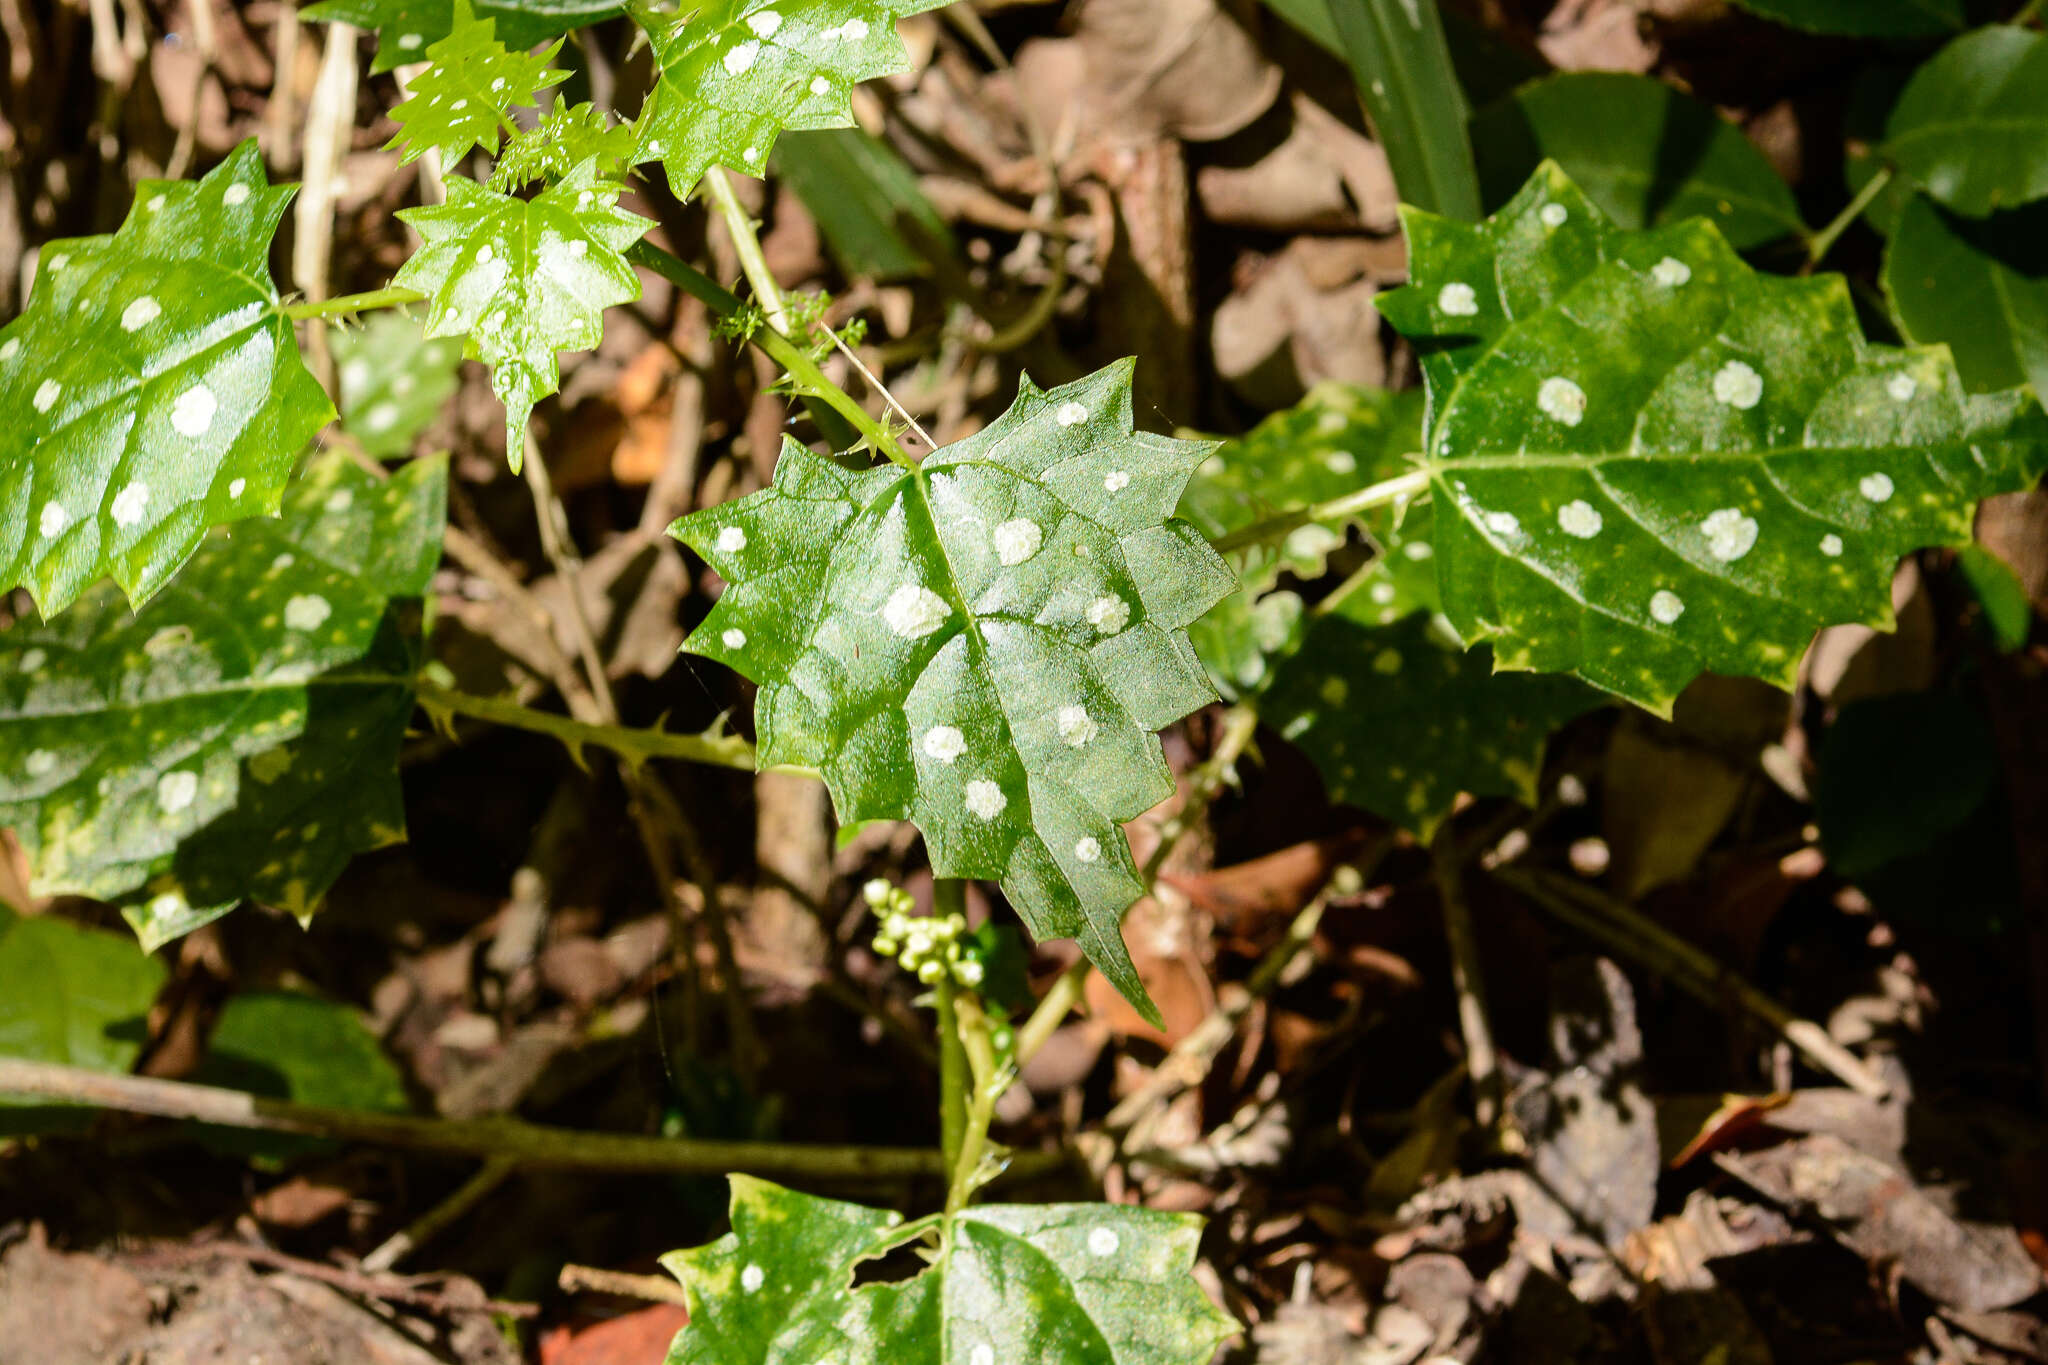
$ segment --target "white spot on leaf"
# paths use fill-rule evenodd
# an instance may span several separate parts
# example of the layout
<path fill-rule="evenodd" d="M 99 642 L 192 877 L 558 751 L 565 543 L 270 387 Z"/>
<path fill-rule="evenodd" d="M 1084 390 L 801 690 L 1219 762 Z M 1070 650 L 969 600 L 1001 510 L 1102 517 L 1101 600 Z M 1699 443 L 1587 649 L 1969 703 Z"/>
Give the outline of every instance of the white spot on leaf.
<path fill-rule="evenodd" d="M 722 64 L 729 74 L 737 76 L 745 73 L 753 67 L 759 50 L 758 41 L 749 40 L 735 46 L 727 51 L 722 60 Z"/>
<path fill-rule="evenodd" d="M 33 405 L 38 413 L 48 413 L 61 396 L 63 389 L 62 384 L 54 380 L 45 380 L 37 389 L 32 400 Z"/>
<path fill-rule="evenodd" d="M 1041 527 L 1027 518 L 1015 518 L 997 526 L 992 537 L 999 561 L 1004 566 L 1014 566 L 1030 560 L 1041 547 L 1043 534 Z"/>
<path fill-rule="evenodd" d="M 218 409 L 218 401 L 209 386 L 199 383 L 186 390 L 175 399 L 170 418 L 173 429 L 189 439 L 197 439 L 208 430 Z"/>
<path fill-rule="evenodd" d="M 310 632 L 320 627 L 331 615 L 332 608 L 324 597 L 312 594 L 294 595 L 286 604 L 283 614 L 284 624 L 292 630 Z"/>
<path fill-rule="evenodd" d="M 1519 535 L 1521 530 L 1518 518 L 1514 514 L 1504 511 L 1493 511 L 1485 514 L 1484 523 L 1489 531 L 1504 537 L 1513 537 Z"/>
<path fill-rule="evenodd" d="M 714 549 L 721 554 L 736 554 L 746 548 L 748 541 L 747 533 L 739 526 L 728 526 L 721 529 L 714 542 Z"/>
<path fill-rule="evenodd" d="M 975 779 L 966 784 L 964 794 L 968 810 L 980 819 L 993 821 L 1007 806 L 1007 797 L 995 782 L 985 779 Z"/>
<path fill-rule="evenodd" d="M 53 538 L 62 532 L 69 524 L 71 519 L 69 514 L 59 501 L 51 500 L 44 505 L 39 516 L 39 529 L 43 539 Z"/>
<path fill-rule="evenodd" d="M 1104 477 L 1103 484 L 1105 490 L 1113 493 L 1118 492 L 1129 485 L 1131 478 L 1130 474 L 1123 469 L 1112 470 Z"/>
<path fill-rule="evenodd" d="M 725 647 L 732 650 L 739 650 L 745 647 L 748 638 L 743 630 L 736 628 L 729 628 L 723 631 L 720 638 Z"/>
<path fill-rule="evenodd" d="M 1683 613 L 1684 605 L 1681 599 L 1674 593 L 1668 590 L 1659 590 L 1653 596 L 1650 603 L 1650 612 L 1653 618 L 1660 623 L 1667 625 L 1675 623 Z"/>
<path fill-rule="evenodd" d="M 773 9 L 761 11 L 748 17 L 747 22 L 749 28 L 758 36 L 764 39 L 770 38 L 780 29 L 784 17 Z"/>
<path fill-rule="evenodd" d="M 0 363 L 10 362 L 19 353 L 21 346 L 20 337 L 10 337 L 4 344 L 0 344 Z"/>
<path fill-rule="evenodd" d="M 375 434 L 390 430 L 397 422 L 401 414 L 397 404 L 385 400 L 373 406 L 364 416 L 363 424 L 365 431 Z"/>
<path fill-rule="evenodd" d="M 1863 476 L 1858 483 L 1859 490 L 1864 497 L 1874 503 L 1882 503 L 1892 498 L 1895 488 L 1892 479 L 1886 474 L 1879 472 Z"/>
<path fill-rule="evenodd" d="M 1088 622 L 1104 635 L 1114 635 L 1123 630 L 1128 622 L 1131 612 L 1130 605 L 1118 596 L 1107 595 L 1091 601 L 1086 614 Z"/>
<path fill-rule="evenodd" d="M 954 726 L 940 725 L 927 730 L 921 741 L 921 748 L 926 755 L 944 764 L 951 764 L 967 750 L 963 732 Z"/>
<path fill-rule="evenodd" d="M 1587 406 L 1587 397 L 1583 389 L 1569 378 L 1551 377 L 1544 381 L 1538 391 L 1537 404 L 1546 415 L 1565 426 L 1574 427 L 1580 424 Z"/>
<path fill-rule="evenodd" d="M 198 775 L 192 772 L 180 770 L 164 774 L 159 780 L 156 787 L 156 801 L 165 814 L 175 814 L 190 806 L 197 795 L 198 787 Z"/>
<path fill-rule="evenodd" d="M 1655 283 L 1666 288 L 1675 288 L 1682 287 L 1690 281 L 1692 274 L 1690 266 L 1674 257 L 1666 256 L 1651 269 L 1651 276 Z"/>
<path fill-rule="evenodd" d="M 227 491 L 231 499 L 240 499 L 247 486 L 247 480 L 239 477 L 232 480 Z"/>
<path fill-rule="evenodd" d="M 1099 731 L 1099 725 L 1088 713 L 1084 706 L 1078 704 L 1061 707 L 1056 714 L 1056 723 L 1061 739 L 1071 747 L 1080 748 L 1089 743 Z"/>
<path fill-rule="evenodd" d="M 1087 421 L 1089 417 L 1088 409 L 1079 402 L 1069 401 L 1060 405 L 1055 414 L 1056 422 L 1063 427 L 1069 427 Z"/>
<path fill-rule="evenodd" d="M 757 1264 L 749 1264 L 743 1269 L 740 1279 L 743 1290 L 748 1293 L 757 1292 L 765 1282 L 765 1271 Z"/>
<path fill-rule="evenodd" d="M 136 480 L 123 489 L 114 499 L 110 509 L 112 517 L 118 526 L 131 527 L 140 523 L 148 502 L 149 492 L 147 484 Z"/>
<path fill-rule="evenodd" d="M 1754 547 L 1759 533 L 1758 523 L 1737 508 L 1722 508 L 1710 513 L 1699 526 L 1707 541 L 1709 552 L 1716 560 L 1726 563 L 1740 559 Z"/>
<path fill-rule="evenodd" d="M 1479 310 L 1476 292 L 1471 285 L 1461 282 L 1453 282 L 1444 286 L 1440 291 L 1437 300 L 1438 309 L 1447 316 L 1464 317 L 1475 316 Z"/>
<path fill-rule="evenodd" d="M 246 184 L 236 183 L 228 187 L 223 196 L 223 204 L 228 207 L 237 207 L 248 200 L 251 193 L 250 189 Z"/>
<path fill-rule="evenodd" d="M 1886 385 L 1887 393 L 1894 401 L 1902 403 L 1912 401 L 1918 390 L 1918 383 L 1914 376 L 1900 371 L 1891 376 Z"/>
<path fill-rule="evenodd" d="M 1569 535 L 1582 539 L 1591 539 L 1599 534 L 1604 524 L 1601 513 L 1584 500 L 1573 500 L 1560 507 L 1557 514 L 1558 525 Z"/>
<path fill-rule="evenodd" d="M 904 584 L 895 590 L 884 605 L 881 614 L 886 625 L 898 636 L 908 639 L 921 638 L 939 630 L 950 613 L 950 608 L 938 594 L 918 584 Z"/>
<path fill-rule="evenodd" d="M 19 673 L 27 675 L 39 672 L 47 658 L 46 652 L 39 647 L 32 647 L 20 655 L 17 665 Z"/>
<path fill-rule="evenodd" d="M 1099 1227 L 1090 1231 L 1087 1241 L 1088 1250 L 1095 1256 L 1104 1257 L 1114 1254 L 1120 1247 L 1119 1235 L 1111 1229 Z"/>
<path fill-rule="evenodd" d="M 1563 204 L 1551 203 L 1544 206 L 1540 211 L 1539 217 L 1545 226 L 1554 229 L 1564 226 L 1569 217 L 1569 212 Z"/>
<path fill-rule="evenodd" d="M 1376 655 L 1372 663 L 1373 670 L 1381 675 L 1392 676 L 1397 674 L 1402 670 L 1403 662 L 1401 654 L 1395 649 L 1388 648 L 1381 651 Z"/>
<path fill-rule="evenodd" d="M 826 94 L 832 89 L 829 81 L 824 75 L 817 75 L 811 80 L 809 88 L 813 95 L 821 96 Z"/>
<path fill-rule="evenodd" d="M 325 510 L 330 513 L 338 514 L 347 511 L 353 504 L 353 491 L 348 489 L 340 489 L 329 496 L 324 503 Z"/>
<path fill-rule="evenodd" d="M 1712 393 L 1717 402 L 1745 411 L 1756 407 L 1762 397 L 1763 385 L 1761 377 L 1755 369 L 1743 361 L 1735 360 L 1727 363 L 1716 374 L 1712 382 Z"/>
<path fill-rule="evenodd" d="M 1829 557 L 1838 557 L 1843 553 L 1844 543 L 1840 536 L 1834 533 L 1828 533 L 1822 537 L 1819 546 L 1822 553 Z"/>
<path fill-rule="evenodd" d="M 1102 849 L 1099 841 L 1092 837 L 1084 837 L 1075 843 L 1074 852 L 1077 859 L 1084 863 L 1094 863 L 1100 860 Z"/>
<path fill-rule="evenodd" d="M 143 295 L 130 302 L 121 315 L 120 324 L 124 331 L 133 333 L 157 318 L 161 313 L 161 307 L 154 298 L 148 295 Z"/>
<path fill-rule="evenodd" d="M 1330 472 L 1340 475 L 1348 475 L 1355 472 L 1357 465 L 1356 457 L 1350 452 L 1343 450 L 1334 450 L 1324 454 L 1323 463 Z"/>
<path fill-rule="evenodd" d="M 45 749 L 38 749 L 30 752 L 23 767 L 30 778 L 41 778 L 51 772 L 56 767 L 57 757 L 53 752 Z"/>

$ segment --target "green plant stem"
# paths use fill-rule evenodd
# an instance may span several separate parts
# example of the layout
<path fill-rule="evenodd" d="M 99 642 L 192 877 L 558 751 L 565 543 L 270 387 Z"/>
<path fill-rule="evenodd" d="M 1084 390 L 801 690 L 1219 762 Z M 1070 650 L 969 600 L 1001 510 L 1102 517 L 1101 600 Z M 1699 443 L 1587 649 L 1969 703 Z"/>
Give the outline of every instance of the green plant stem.
<path fill-rule="evenodd" d="M 422 677 L 417 684 L 417 695 L 429 712 L 458 715 L 553 737 L 575 752 L 587 744 L 605 748 L 635 763 L 651 757 L 669 758 L 747 771 L 755 770 L 754 747 L 739 736 L 713 737 L 590 723 L 529 708 L 508 700 L 475 696 L 448 689 Z"/>
<path fill-rule="evenodd" d="M 949 1174 L 957 1169 L 965 1133 L 970 1080 L 968 1059 L 959 1024 L 959 994 L 950 976 L 943 974 L 933 988 L 936 1009 L 940 1065 L 941 1101 L 941 1147 Z M 962 911 L 964 904 L 964 884 L 955 878 L 934 879 L 934 915 L 940 919 Z"/>
<path fill-rule="evenodd" d="M 1012 1077 L 999 1073 L 991 1035 L 991 1024 L 973 991 L 955 993 L 954 1009 L 958 1040 L 967 1060 L 972 1079 L 964 1108 L 960 1146 L 952 1163 L 945 1214 L 949 1219 L 963 1209 L 983 1182 L 982 1171 L 995 1104 Z"/>
<path fill-rule="evenodd" d="M 401 306 L 420 301 L 425 296 L 408 288 L 388 287 L 380 290 L 282 306 L 280 310 L 284 316 L 295 321 L 348 315 L 385 308 Z"/>
<path fill-rule="evenodd" d="M 755 329 L 749 339 L 787 372 L 800 392 L 816 398 L 843 417 L 876 448 L 893 461 L 908 468 L 915 466 L 886 427 L 828 378 L 814 360 L 789 337 L 769 326 Z M 627 250 L 627 259 L 656 273 L 701 302 L 722 318 L 730 318 L 742 312 L 740 299 L 678 257 L 642 239 Z"/>
<path fill-rule="evenodd" d="M 790 330 L 780 286 L 767 265 L 754 221 L 739 201 L 723 168 L 714 165 L 706 170 L 703 180 L 723 219 L 743 272 L 773 329 L 786 335 Z"/>
<path fill-rule="evenodd" d="M 1869 207 L 1888 186 L 1895 173 L 1887 165 L 1878 169 L 1845 208 L 1829 223 L 1808 239 L 1808 269 L 1815 267 L 1829 254 L 1838 239 Z"/>
<path fill-rule="evenodd" d="M 231 1128 L 300 1134 L 481 1158 L 507 1157 L 523 1167 L 707 1175 L 741 1171 L 769 1177 L 853 1181 L 941 1176 L 950 1169 L 940 1152 L 927 1149 L 797 1145 L 752 1141 L 722 1141 L 569 1130 L 504 1118 L 450 1120 L 301 1104 L 215 1087 L 136 1076 L 103 1074 L 82 1068 L 0 1057 L 0 1094 L 194 1121 Z M 1063 1158 L 1051 1154 L 1024 1164 L 1036 1170 L 1058 1165 Z"/>
<path fill-rule="evenodd" d="M 1278 539 L 1305 525 L 1340 520 L 1367 509 L 1412 499 L 1429 490 L 1430 473 L 1423 468 L 1379 482 L 1334 499 L 1289 510 L 1229 533 L 1211 542 L 1220 554 Z"/>
<path fill-rule="evenodd" d="M 2014 26 L 2024 26 L 2034 21 L 2041 13 L 2048 0 L 2030 0 L 2007 22 Z"/>

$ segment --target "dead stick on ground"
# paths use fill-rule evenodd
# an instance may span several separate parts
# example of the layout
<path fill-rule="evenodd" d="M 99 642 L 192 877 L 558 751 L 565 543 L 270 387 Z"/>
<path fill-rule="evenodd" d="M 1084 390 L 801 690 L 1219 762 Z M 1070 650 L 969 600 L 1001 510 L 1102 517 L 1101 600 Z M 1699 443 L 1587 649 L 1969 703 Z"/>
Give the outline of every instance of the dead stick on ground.
<path fill-rule="evenodd" d="M 441 1313 L 487 1313 L 518 1318 L 535 1316 L 540 1305 L 496 1300 L 470 1301 L 450 1294 L 421 1289 L 415 1279 L 367 1273 L 298 1258 L 263 1246 L 229 1242 L 217 1242 L 192 1245 L 168 1245 L 149 1248 L 132 1259 L 142 1263 L 185 1263 L 224 1258 L 241 1260 L 324 1283 L 358 1297 L 406 1304 Z"/>
<path fill-rule="evenodd" d="M 1719 1006 L 1731 1003 L 1799 1049 L 1809 1060 L 1863 1095 L 1880 1099 L 1889 1091 L 1886 1083 L 1814 1021 L 1800 1018 L 1702 950 L 1655 924 L 1631 907 L 1573 879 L 1541 871 L 1500 868 L 1493 875 L 1563 921 L 1676 984 L 1708 1005 Z"/>
<path fill-rule="evenodd" d="M 386 1272 L 462 1217 L 518 1170 L 518 1162 L 499 1155 L 487 1160 L 474 1175 L 448 1196 L 426 1211 L 400 1232 L 393 1235 L 362 1259 L 361 1269 L 373 1273 Z"/>
<path fill-rule="evenodd" d="M 669 1138 L 555 1128 L 512 1119 L 448 1120 L 298 1104 L 215 1087 L 125 1075 L 109 1075 L 71 1066 L 0 1058 L 0 1094 L 194 1121 L 233 1128 L 294 1133 L 483 1158 L 504 1157 L 522 1167 L 698 1175 L 744 1172 L 764 1176 L 854 1181 L 944 1177 L 943 1155 L 935 1149 L 810 1145 Z M 1025 1153 L 1011 1165 L 1034 1173 L 1064 1164 L 1059 1153 Z"/>
<path fill-rule="evenodd" d="M 571 1263 L 562 1265 L 557 1283 L 565 1293 L 594 1292 L 651 1302 L 670 1303 L 687 1306 L 687 1294 L 681 1284 L 665 1276 L 633 1274 Z"/>
<path fill-rule="evenodd" d="M 1474 1090 L 1474 1119 L 1481 1129 L 1497 1133 L 1504 1112 L 1498 1058 L 1492 1037 L 1473 919 L 1463 891 L 1461 848 L 1447 819 L 1430 846 L 1451 962 L 1453 984 L 1457 995 L 1459 1021 L 1466 1047 L 1466 1067 Z"/>

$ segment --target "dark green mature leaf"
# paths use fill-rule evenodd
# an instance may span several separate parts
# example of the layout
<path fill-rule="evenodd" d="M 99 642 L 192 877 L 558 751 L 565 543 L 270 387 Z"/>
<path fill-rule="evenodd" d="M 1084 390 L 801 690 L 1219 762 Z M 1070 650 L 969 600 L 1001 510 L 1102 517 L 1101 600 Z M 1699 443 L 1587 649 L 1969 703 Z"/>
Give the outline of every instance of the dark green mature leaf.
<path fill-rule="evenodd" d="M 334 457 L 292 487 L 281 520 L 260 520 L 209 539 L 171 588 L 133 617 L 111 590 L 98 590 L 55 624 L 22 624 L 0 635 L 0 824 L 14 827 L 32 859 L 39 891 L 87 894 L 120 904 L 145 944 L 154 948 L 250 897 L 306 915 L 352 855 L 404 837 L 395 755 L 411 712 L 418 648 L 416 603 L 438 558 L 447 472 L 443 461 L 416 461 L 383 483 Z"/>
<path fill-rule="evenodd" d="M 1198 468 L 1178 511 L 1214 540 L 1291 507 L 1321 503 L 1405 470 L 1421 439 L 1422 394 L 1332 383 L 1317 386 L 1295 407 L 1270 416 L 1244 437 L 1227 442 Z M 1253 545 L 1229 555 L 1240 588 L 1189 629 L 1190 637 L 1220 691 L 1234 699 L 1263 686 L 1273 659 L 1298 645 L 1303 604 L 1296 592 L 1272 589 L 1284 570 L 1306 581 L 1323 576 L 1329 551 L 1343 542 L 1345 527 L 1355 524 L 1376 537 L 1393 533 L 1397 521 L 1392 509 L 1377 509 L 1370 514 L 1297 528 L 1279 546 Z M 1431 551 L 1426 539 L 1414 542 L 1424 557 Z"/>
<path fill-rule="evenodd" d="M 1201 1223 L 1196 1217 L 1107 1204 L 970 1207 L 950 1219 L 941 1251 L 928 1269 L 909 1281 L 852 1286 L 855 1266 L 887 1250 L 902 1219 L 891 1212 L 811 1197 L 745 1176 L 733 1176 L 730 1234 L 707 1246 L 663 1258 L 688 1292 L 690 1322 L 671 1346 L 668 1365 L 811 1365 L 828 1359 L 843 1365 L 988 1365 L 1025 1358 L 1069 1365 L 1203 1365 L 1236 1327 L 1203 1294 L 1190 1273 Z"/>
<path fill-rule="evenodd" d="M 1966 387 L 1974 393 L 2031 383 L 2036 395 L 2048 393 L 2048 202 L 1978 220 L 1957 217 L 1916 195 L 1901 215 L 1885 258 L 1883 284 L 1903 332 L 1915 342 L 1947 344 Z"/>
<path fill-rule="evenodd" d="M 1482 210 L 1478 178 L 1466 127 L 1469 108 L 1451 61 L 1439 7 L 1410 0 L 1325 0 L 1327 12 L 1378 140 L 1385 148 L 1402 200 L 1451 217 L 1476 220 Z"/>
<path fill-rule="evenodd" d="M 1739 250 L 1805 231 L 1795 198 L 1760 150 L 1739 130 L 1710 107 L 1655 79 L 1620 72 L 1576 72 L 1555 75 L 1519 90 L 1476 114 L 1471 129 L 1487 203 L 1509 201 L 1543 159 L 1555 160 L 1598 206 L 1623 227 L 1640 228 L 1697 216 L 1709 218 Z"/>
<path fill-rule="evenodd" d="M 1882 152 L 1907 176 L 1938 201 L 1975 217 L 2048 196 L 2048 36 L 2009 26 L 1993 25 L 1955 40 L 1922 67 L 1907 85 L 1892 111 Z"/>
<path fill-rule="evenodd" d="M 344 22 L 377 32 L 379 45 L 371 70 L 376 74 L 425 59 L 428 46 L 449 35 L 453 27 L 455 0 L 323 0 L 302 10 L 303 17 L 319 22 Z M 474 0 L 476 17 L 495 20 L 499 37 L 508 46 L 519 50 L 622 13 L 622 0 Z"/>
<path fill-rule="evenodd" d="M 410 454 L 417 436 L 433 421 L 457 387 L 462 348 L 455 339 L 427 339 L 420 321 L 402 310 L 374 314 L 360 329 L 341 330 L 331 341 L 338 374 L 343 429 L 372 457 L 391 458 Z"/>
<path fill-rule="evenodd" d="M 400 164 L 407 164 L 434 148 L 450 166 L 476 146 L 495 156 L 508 125 L 507 112 L 515 106 L 534 106 L 539 92 L 566 80 L 569 72 L 549 68 L 561 39 L 539 54 L 509 52 L 496 36 L 495 20 L 475 17 L 468 0 L 456 0 L 449 34 L 427 46 L 428 67 L 409 83 L 409 97 L 390 113 L 400 130 L 387 146 L 405 148 Z"/>
<path fill-rule="evenodd" d="M 83 1067 L 110 1073 L 126 1072 L 135 1064 L 147 1035 L 146 1016 L 167 974 L 162 963 L 140 952 L 124 937 L 80 926 L 52 915 L 24 917 L 0 910 L 0 1056 Z"/>
<path fill-rule="evenodd" d="M 191 1079 L 196 1082 L 299 1103 L 338 1108 L 399 1113 L 411 1108 L 401 1072 L 357 1011 L 347 1005 L 311 995 L 288 992 L 240 992 L 229 998 L 216 1020 L 201 1064 Z M 241 1155 L 257 1157 L 265 1165 L 333 1145 L 318 1138 L 212 1130 L 208 1145 Z"/>
<path fill-rule="evenodd" d="M 951 254 L 955 246 L 950 226 L 925 195 L 912 168 L 889 144 L 857 128 L 835 128 L 793 134 L 780 142 L 775 159 L 775 171 L 810 211 L 834 257 L 848 275 L 858 279 L 893 280 L 931 274 L 930 255 L 898 225 L 899 214 L 918 225 L 927 241 Z"/>
<path fill-rule="evenodd" d="M 1786 25 L 1814 32 L 1862 37 L 1918 37 L 1957 32 L 1967 24 L 1962 0 L 1736 0 L 1743 8 Z"/>
<path fill-rule="evenodd" d="M 946 0 L 709 0 L 671 12 L 638 0 L 632 12 L 649 37 L 658 70 L 639 119 L 639 161 L 660 160 L 676 196 L 687 197 L 710 166 L 717 165 L 760 175 L 781 131 L 852 126 L 850 92 L 859 82 L 907 70 L 908 58 L 894 27 L 897 18 L 939 7 Z"/>
<path fill-rule="evenodd" d="M 639 298 L 640 280 L 621 254 L 652 224 L 615 204 L 622 187 L 587 162 L 531 200 L 492 191 L 460 177 L 450 179 L 447 203 L 401 211 L 398 216 L 420 231 L 424 245 L 398 273 L 393 282 L 429 297 L 428 336 L 468 336 L 474 355 L 491 367 L 493 388 L 506 407 L 508 458 L 515 472 L 522 466 L 525 426 L 535 403 L 558 388 L 558 351 L 593 348 L 602 337 L 602 309 Z"/>
<path fill-rule="evenodd" d="M 762 685 L 755 705 L 761 763 L 821 769 L 843 822 L 909 818 L 920 826 L 938 876 L 996 879 L 1038 937 L 1076 937 L 1091 960 L 1133 1001 L 1146 1001 L 1117 929 L 1123 911 L 1143 891 L 1120 826 L 1172 793 L 1172 781 L 1154 733 L 1212 698 L 1184 630 L 1234 586 L 1224 566 L 1192 527 L 1170 517 L 1192 470 L 1213 447 L 1133 432 L 1130 361 L 1046 393 L 1025 380 L 1010 411 L 976 435 L 934 453 L 912 472 L 892 466 L 855 473 L 786 441 L 770 490 L 684 518 L 672 529 L 732 585 L 684 648 L 726 663 Z"/>
<path fill-rule="evenodd" d="M 1685 683 L 1706 670 L 1790 684 L 1811 632 L 1832 621 L 1890 624 L 1890 581 L 1897 555 L 1920 546 L 1966 543 L 1977 499 L 2031 484 L 2048 462 L 2048 420 L 2024 393 L 1966 397 L 1946 350 L 1881 348 L 1865 341 L 1840 278 L 1781 279 L 1753 272 L 1710 224 L 1696 221 L 1638 233 L 1615 228 L 1555 166 L 1545 166 L 1512 205 L 1480 227 L 1409 213 L 1412 285 L 1381 300 L 1382 311 L 1418 344 L 1432 395 L 1426 465 L 1436 507 L 1434 540 L 1445 613 L 1467 643 L 1490 641 L 1502 668 L 1569 672 L 1663 714 Z"/>
<path fill-rule="evenodd" d="M 1427 841 L 1460 794 L 1509 796 L 1533 805 L 1546 738 L 1559 724 L 1602 703 L 1600 695 L 1569 679 L 1520 673 L 1495 673 L 1486 646 L 1467 651 L 1437 633 L 1426 614 L 1415 613 L 1390 626 L 1377 624 L 1385 608 L 1355 590 L 1340 605 L 1314 615 L 1299 651 L 1278 664 L 1271 684 L 1255 704 L 1262 720 L 1303 749 L 1321 770 L 1331 797 L 1388 817 Z"/>
<path fill-rule="evenodd" d="M 26 311 L 0 332 L 0 406 L 10 417 L 0 428 L 0 591 L 25 585 L 46 617 L 64 609 L 92 582 L 109 573 L 136 604 L 158 592 L 215 524 L 272 513 L 298 452 L 334 414 L 325 394 L 301 362 L 291 323 L 280 314 L 267 263 L 270 241 L 293 190 L 268 186 L 252 139 L 199 182 L 143 181 L 126 221 L 115 235 L 48 243 Z"/>

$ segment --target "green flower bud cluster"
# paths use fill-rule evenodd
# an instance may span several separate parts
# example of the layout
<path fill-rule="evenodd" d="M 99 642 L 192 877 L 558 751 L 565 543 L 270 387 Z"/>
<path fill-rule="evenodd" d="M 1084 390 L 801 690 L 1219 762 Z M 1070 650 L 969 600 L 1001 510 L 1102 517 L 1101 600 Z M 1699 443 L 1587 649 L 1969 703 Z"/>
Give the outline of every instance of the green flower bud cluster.
<path fill-rule="evenodd" d="M 973 989 L 981 985 L 986 970 L 972 946 L 961 941 L 966 932 L 965 918 L 957 913 L 943 918 L 912 916 L 913 898 L 905 891 L 880 878 L 869 881 L 863 889 L 864 898 L 881 923 L 873 942 L 875 952 L 894 959 L 926 985 L 936 985 L 944 978 L 963 988 Z"/>

